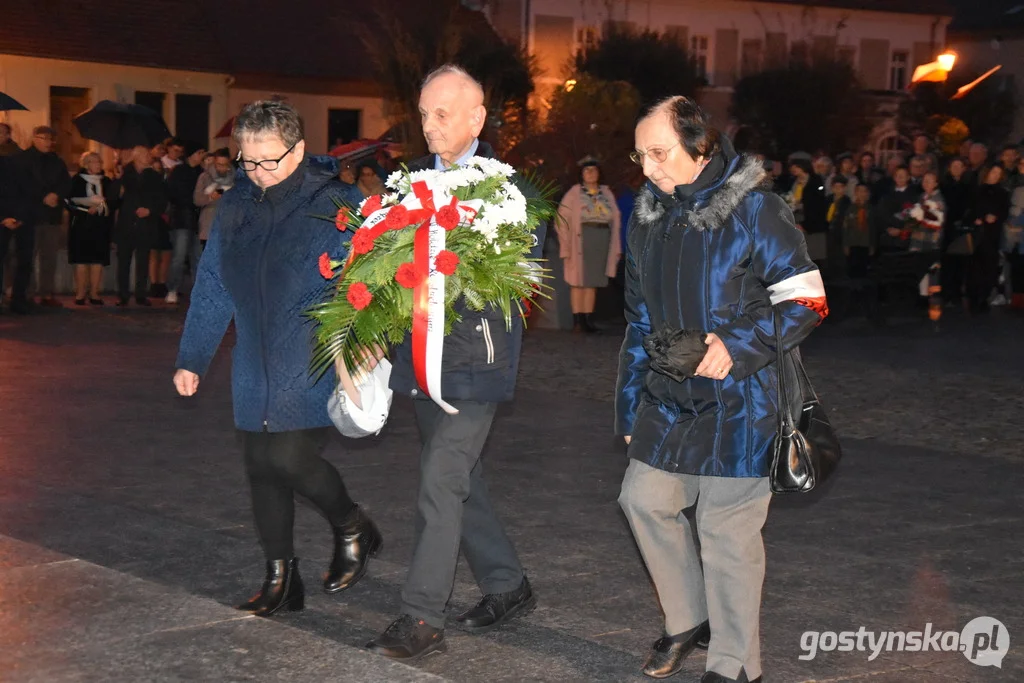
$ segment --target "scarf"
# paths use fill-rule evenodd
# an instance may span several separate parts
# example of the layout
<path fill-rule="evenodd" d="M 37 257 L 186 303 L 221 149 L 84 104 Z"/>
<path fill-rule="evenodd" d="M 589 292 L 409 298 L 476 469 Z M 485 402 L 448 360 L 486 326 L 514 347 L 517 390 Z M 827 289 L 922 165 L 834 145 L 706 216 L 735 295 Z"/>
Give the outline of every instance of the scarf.
<path fill-rule="evenodd" d="M 80 173 L 80 175 L 86 183 L 86 199 L 90 200 L 83 203 L 87 210 L 91 207 L 97 207 L 97 214 L 105 216 L 110 212 L 104 197 L 102 183 L 104 176 L 84 173 Z M 98 197 L 100 201 L 96 203 L 93 197 Z"/>

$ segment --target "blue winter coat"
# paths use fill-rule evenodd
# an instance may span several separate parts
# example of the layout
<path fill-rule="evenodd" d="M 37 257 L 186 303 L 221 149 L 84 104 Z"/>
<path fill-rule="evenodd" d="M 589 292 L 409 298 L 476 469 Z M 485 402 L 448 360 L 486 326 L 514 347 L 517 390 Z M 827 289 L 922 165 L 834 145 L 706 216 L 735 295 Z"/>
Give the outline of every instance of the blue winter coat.
<path fill-rule="evenodd" d="M 319 272 L 318 257 L 326 251 L 334 261 L 345 259 L 344 238 L 332 222 L 316 216 L 332 216 L 337 209 L 331 198 L 343 196 L 334 158 L 308 156 L 289 178 L 264 192 L 239 171 L 235 184 L 220 201 L 207 246 L 200 263 L 182 338 L 176 366 L 201 375 L 205 374 L 231 319 L 235 320 L 236 344 L 232 353 L 232 388 L 235 423 L 240 430 L 276 432 L 330 426 L 326 403 L 337 380 L 333 369 L 316 382 L 310 372 L 313 324 L 303 314 L 327 296 L 328 284 Z"/>
<path fill-rule="evenodd" d="M 803 235 L 795 226 L 790 209 L 777 195 L 758 189 L 766 178 L 763 166 L 753 158 L 737 157 L 725 141 L 726 169 L 718 181 L 683 201 L 678 193 L 668 197 L 648 183 L 638 196 L 629 233 L 630 248 L 626 256 L 625 312 L 628 323 L 621 351 L 616 410 L 616 433 L 632 436 L 627 455 L 667 472 L 730 477 L 767 477 L 770 445 L 776 430 L 777 379 L 772 302 L 779 303 L 785 347 L 793 348 L 807 336 L 825 313 L 824 291 L 819 273 L 808 255 Z M 727 347 L 735 366 L 723 381 L 696 377 L 679 382 L 650 370 L 642 338 L 663 326 L 716 333 Z"/>

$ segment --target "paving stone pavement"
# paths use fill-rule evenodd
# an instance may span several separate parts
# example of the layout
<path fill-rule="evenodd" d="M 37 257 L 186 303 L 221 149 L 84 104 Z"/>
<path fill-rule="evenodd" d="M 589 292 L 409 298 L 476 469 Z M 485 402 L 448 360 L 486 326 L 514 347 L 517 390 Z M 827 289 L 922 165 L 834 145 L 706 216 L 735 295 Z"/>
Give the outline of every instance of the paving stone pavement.
<path fill-rule="evenodd" d="M 250 594 L 262 572 L 236 436 L 231 427 L 228 353 L 223 350 L 194 401 L 175 397 L 170 382 L 180 311 L 52 311 L 26 318 L 0 315 L 0 681 L 125 681 L 643 681 L 637 670 L 661 623 L 654 595 L 615 500 L 625 464 L 622 445 L 611 433 L 616 356 L 622 328 L 611 321 L 605 334 L 589 338 L 540 329 L 528 332 L 517 400 L 501 410 L 485 456 L 492 493 L 541 600 L 536 613 L 501 630 L 474 637 L 449 628 L 450 652 L 410 667 L 371 656 L 359 647 L 394 618 L 412 544 L 417 446 L 410 406 L 400 399 L 383 434 L 360 442 L 335 438 L 326 455 L 340 468 L 353 495 L 370 511 L 386 535 L 385 549 L 362 583 L 338 597 L 309 591 L 306 611 L 268 620 L 243 616 L 229 606 Z M 845 462 L 832 482 L 814 495 L 775 498 L 765 531 L 768 562 L 761 630 L 765 681 L 1024 681 L 1024 493 L 1019 485 L 1024 439 L 1024 320 L 998 314 L 973 320 L 948 314 L 938 331 L 908 315 L 881 329 L 852 320 L 822 326 L 804 347 L 809 371 L 844 440 Z M 810 631 L 957 630 L 979 615 L 998 618 L 1010 632 L 1010 648 L 1000 668 L 975 666 L 959 652 L 821 652 L 802 661 L 801 639 Z M 310 508 L 298 507 L 295 538 L 307 586 L 313 589 L 330 553 L 328 526 Z M 479 596 L 463 565 L 452 597 L 456 609 L 472 604 Z M 675 680 L 698 681 L 705 661 L 698 651 Z"/>

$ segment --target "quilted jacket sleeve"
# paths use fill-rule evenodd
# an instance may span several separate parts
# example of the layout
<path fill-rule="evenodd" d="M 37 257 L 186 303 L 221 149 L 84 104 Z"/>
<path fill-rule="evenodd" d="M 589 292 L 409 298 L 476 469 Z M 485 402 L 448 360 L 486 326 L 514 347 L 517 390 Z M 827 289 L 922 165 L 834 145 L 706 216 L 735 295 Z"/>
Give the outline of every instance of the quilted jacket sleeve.
<path fill-rule="evenodd" d="M 195 286 L 192 293 L 175 367 L 195 373 L 201 376 L 205 374 L 221 342 L 234 313 L 234 303 L 221 278 L 222 219 L 233 212 L 220 210 L 216 215 L 206 249 L 200 259 Z"/>
<path fill-rule="evenodd" d="M 776 359 L 774 328 L 775 309 L 780 313 L 784 347 L 788 349 L 798 346 L 828 313 L 824 287 L 819 271 L 809 256 L 803 234 L 795 227 L 792 213 L 784 201 L 772 192 L 761 195 L 762 199 L 751 227 L 753 246 L 750 270 L 768 292 L 768 299 L 753 297 L 744 302 L 744 308 L 735 319 L 711 331 L 722 340 L 729 352 L 734 364 L 730 373 L 736 381 L 760 371 Z"/>

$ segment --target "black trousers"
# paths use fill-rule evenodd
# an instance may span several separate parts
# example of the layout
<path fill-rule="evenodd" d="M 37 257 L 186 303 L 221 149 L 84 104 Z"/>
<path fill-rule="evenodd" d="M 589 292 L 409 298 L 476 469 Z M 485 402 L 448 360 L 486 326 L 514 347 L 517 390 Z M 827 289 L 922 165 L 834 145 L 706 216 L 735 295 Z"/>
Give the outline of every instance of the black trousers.
<path fill-rule="evenodd" d="M 27 293 L 33 269 L 35 238 L 35 229 L 33 225 L 24 224 L 13 231 L 0 225 L 0 298 L 2 298 L 2 275 L 12 241 L 14 242 L 15 268 L 14 267 L 12 302 L 17 303 L 23 303 L 27 301 Z"/>
<path fill-rule="evenodd" d="M 335 526 L 341 525 L 354 506 L 337 469 L 320 456 L 328 441 L 330 428 L 324 428 L 279 432 L 244 432 L 245 464 L 251 488 L 253 509 L 257 532 L 267 560 L 293 558 L 294 494 L 298 493 L 310 501 Z"/>
<path fill-rule="evenodd" d="M 149 257 L 153 241 L 147 230 L 131 230 L 120 236 L 117 242 L 117 279 L 119 296 L 123 301 L 130 297 L 130 284 L 129 280 L 132 260 L 134 255 L 136 268 L 135 273 L 135 298 L 145 298 L 148 294 Z"/>
<path fill-rule="evenodd" d="M 431 400 L 413 400 L 423 445 L 420 458 L 421 473 L 417 507 L 416 538 L 413 556 L 402 595 L 402 611 L 437 628 L 444 628 L 446 607 L 452 592 L 460 548 L 483 594 L 503 593 L 517 589 L 523 583 L 524 571 L 515 550 L 494 510 L 483 476 L 481 452 L 491 427 L 497 404 L 460 400 L 449 401 L 460 413 L 449 416 Z"/>

